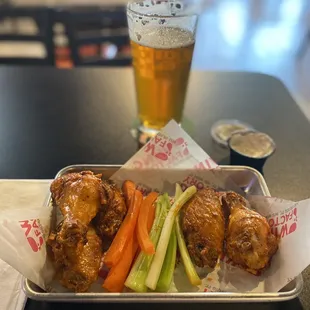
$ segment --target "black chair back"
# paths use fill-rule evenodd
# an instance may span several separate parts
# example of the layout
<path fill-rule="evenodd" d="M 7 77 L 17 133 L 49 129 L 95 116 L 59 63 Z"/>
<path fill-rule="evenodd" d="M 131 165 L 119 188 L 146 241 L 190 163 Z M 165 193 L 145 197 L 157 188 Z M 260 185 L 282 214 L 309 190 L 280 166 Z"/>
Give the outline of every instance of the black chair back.
<path fill-rule="evenodd" d="M 119 51 L 123 48 L 129 47 L 130 43 L 129 39 L 126 12 L 125 7 L 111 7 L 97 8 L 88 8 L 72 9 L 63 14 L 64 23 L 69 41 L 69 45 L 71 50 L 72 59 L 75 66 L 127 66 L 131 65 L 131 57 L 128 55 L 120 55 Z M 112 44 L 117 48 L 118 52 L 115 58 L 105 58 L 101 56 L 101 48 L 104 44 Z M 81 47 L 90 45 L 94 45 L 98 47 L 98 53 L 89 57 L 84 57 L 81 54 Z"/>
<path fill-rule="evenodd" d="M 30 57 L 23 56 L 21 50 L 21 57 L 2 57 L 0 52 L 0 64 L 25 65 L 54 65 L 55 61 L 54 53 L 53 34 L 53 22 L 52 13 L 49 9 L 45 8 L 23 7 L 16 7 L 4 5 L 0 7 L 0 21 L 6 19 L 13 21 L 23 18 L 28 18 L 32 19 L 39 29 L 38 33 L 34 34 L 21 34 L 17 32 L 0 33 L 0 42 L 37 42 L 42 44 L 46 51 L 46 57 L 42 58 Z"/>

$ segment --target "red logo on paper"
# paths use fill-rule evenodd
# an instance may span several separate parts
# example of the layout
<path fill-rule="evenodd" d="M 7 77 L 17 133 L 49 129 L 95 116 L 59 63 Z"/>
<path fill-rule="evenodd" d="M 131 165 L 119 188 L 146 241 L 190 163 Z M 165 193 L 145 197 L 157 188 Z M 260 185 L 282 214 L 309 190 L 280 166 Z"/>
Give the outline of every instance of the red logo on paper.
<path fill-rule="evenodd" d="M 145 147 L 144 152 L 150 154 L 155 157 L 159 159 L 164 161 L 168 160 L 168 157 L 171 156 L 172 147 L 172 143 L 165 137 L 159 134 L 157 134 L 154 138 L 154 139 L 147 143 Z"/>
<path fill-rule="evenodd" d="M 132 163 L 133 167 L 137 169 L 146 168 L 167 168 L 173 166 L 178 162 L 182 161 L 189 155 L 189 151 L 187 147 L 187 142 L 183 138 L 179 138 L 175 140 L 167 137 L 160 133 L 158 133 L 155 137 L 144 146 L 143 151 L 147 156 L 142 156 L 142 158 L 135 159 Z"/>
<path fill-rule="evenodd" d="M 196 177 L 197 176 L 189 175 L 181 182 L 181 187 L 184 192 L 188 187 L 189 187 L 193 185 L 199 190 L 203 189 L 204 187 L 204 182 Z"/>
<path fill-rule="evenodd" d="M 194 166 L 195 169 L 212 169 L 218 166 L 211 158 L 209 158 L 204 161 L 199 163 Z"/>
<path fill-rule="evenodd" d="M 174 154 L 182 157 L 189 155 L 189 151 L 187 147 L 187 143 L 183 138 L 179 138 L 174 141 L 160 134 L 157 134 L 145 147 L 144 152 L 150 154 L 155 157 L 163 161 L 167 161 L 168 159 L 172 154 L 173 146 L 178 147 L 183 147 L 182 151 L 179 151 L 180 154 Z"/>
<path fill-rule="evenodd" d="M 40 227 L 36 219 L 30 219 L 32 220 L 27 220 L 19 221 L 21 227 L 24 231 L 25 235 L 27 239 L 28 243 L 33 251 L 34 252 L 38 252 L 43 244 L 44 240 L 42 232 Z"/>
<path fill-rule="evenodd" d="M 268 219 L 269 224 L 271 228 L 272 233 L 282 238 L 296 231 L 297 227 L 297 209 L 298 208 L 294 207 L 287 210 L 281 214 L 277 216 Z"/>
<path fill-rule="evenodd" d="M 204 289 L 203 292 L 222 292 L 222 291 L 221 289 L 216 287 L 209 284 L 206 284 Z"/>
<path fill-rule="evenodd" d="M 187 147 L 187 143 L 183 138 L 179 138 L 175 140 L 175 145 L 178 146 L 182 146 L 183 148 L 182 154 L 185 156 L 189 155 L 189 151 Z"/>

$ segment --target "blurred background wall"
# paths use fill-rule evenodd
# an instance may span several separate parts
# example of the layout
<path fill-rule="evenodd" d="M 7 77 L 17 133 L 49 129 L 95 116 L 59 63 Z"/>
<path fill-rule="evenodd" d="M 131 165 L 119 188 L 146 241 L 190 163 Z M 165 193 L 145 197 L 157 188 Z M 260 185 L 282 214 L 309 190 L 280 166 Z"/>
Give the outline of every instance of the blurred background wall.
<path fill-rule="evenodd" d="M 254 71 L 272 75 L 278 77 L 289 89 L 295 98 L 303 112 L 310 118 L 310 0 L 206 0 L 206 9 L 200 17 L 193 63 L 193 68 L 199 70 L 219 70 Z M 62 8 L 67 7 L 109 6 L 124 5 L 127 0 L 0 0 L 16 6 L 46 6 Z M 69 42 L 62 24 L 58 23 L 54 28 L 56 35 L 54 40 L 57 44 L 56 56 L 71 53 L 63 47 Z M 15 54 L 21 51 L 16 42 L 12 45 L 1 42 L 0 47 L 0 53 Z M 115 49 L 97 47 L 84 47 L 83 54 L 94 53 L 94 48 L 98 52 L 110 56 L 115 54 Z M 20 28 L 24 31 L 33 31 L 35 25 L 31 22 L 21 24 L 17 23 L 14 27 Z M 23 48 L 25 53 L 45 53 L 36 46 L 28 44 L 29 49 Z M 0 33 L 3 28 L 12 26 L 4 20 L 0 24 Z M 72 63 L 58 61 L 61 67 L 72 67 Z M 130 54 L 130 49 L 123 48 L 121 53 Z"/>

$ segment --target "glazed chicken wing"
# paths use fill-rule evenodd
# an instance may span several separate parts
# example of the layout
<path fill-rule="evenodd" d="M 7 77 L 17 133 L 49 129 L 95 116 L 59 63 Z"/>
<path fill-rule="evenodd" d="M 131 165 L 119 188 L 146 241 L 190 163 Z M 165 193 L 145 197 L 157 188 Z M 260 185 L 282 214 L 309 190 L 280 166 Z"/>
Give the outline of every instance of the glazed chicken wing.
<path fill-rule="evenodd" d="M 62 285 L 77 292 L 82 292 L 87 291 L 91 284 L 96 281 L 100 265 L 102 253 L 102 244 L 101 237 L 113 237 L 119 228 L 126 214 L 127 210 L 122 192 L 113 183 L 101 180 L 101 175 L 95 175 L 89 171 L 84 171 L 79 173 L 71 173 L 58 178 L 51 184 L 51 190 L 53 201 L 56 206 L 61 212 L 63 216 L 63 220 L 58 226 L 55 232 L 50 234 L 48 242 L 60 279 Z M 99 234 L 100 238 L 96 233 L 95 228 Z"/>
<path fill-rule="evenodd" d="M 85 237 L 89 224 L 96 215 L 101 204 L 102 194 L 101 179 L 101 175 L 96 176 L 96 175 L 89 171 L 78 173 L 71 173 L 55 179 L 51 185 L 51 192 L 53 200 L 61 212 L 64 217 L 63 223 L 59 233 L 62 240 L 62 242 L 69 243 L 74 247 L 80 239 Z"/>
<path fill-rule="evenodd" d="M 249 272 L 256 275 L 260 273 L 264 269 L 269 266 L 272 257 L 276 252 L 278 248 L 278 240 L 271 232 L 270 226 L 265 218 L 256 212 L 247 208 L 247 201 L 239 195 L 233 192 L 228 192 L 223 198 L 230 211 L 229 221 L 228 223 L 226 239 L 226 251 L 228 256 L 233 262 Z"/>
<path fill-rule="evenodd" d="M 51 246 L 53 252 L 54 258 L 60 279 L 60 283 L 64 286 L 77 292 L 84 292 L 88 290 L 91 284 L 97 280 L 98 272 L 100 265 L 102 255 L 101 244 L 101 240 L 97 235 L 93 227 L 90 226 L 85 237 L 85 241 L 80 240 L 75 248 L 68 246 L 68 244 L 61 242 L 59 235 L 51 235 L 49 239 L 49 243 Z"/>
<path fill-rule="evenodd" d="M 103 196 L 102 203 L 102 207 L 96 218 L 96 227 L 99 234 L 103 237 L 107 237 L 111 238 L 115 235 L 119 228 L 126 214 L 127 210 L 126 204 L 123 195 L 121 191 L 115 184 L 110 181 L 102 181 Z"/>
<path fill-rule="evenodd" d="M 184 235 L 189 253 L 195 264 L 200 267 L 207 266 L 213 268 L 216 266 L 219 257 L 222 253 L 224 238 L 225 225 L 221 202 L 219 195 L 213 188 L 206 188 L 197 192 L 194 197 L 189 200 L 183 207 L 181 222 Z"/>
<path fill-rule="evenodd" d="M 96 234 L 94 229 L 90 224 L 100 208 L 102 196 L 101 175 L 96 176 L 89 171 L 78 173 L 71 173 L 58 178 L 51 183 L 51 192 L 54 203 L 59 209 L 63 216 L 63 220 L 57 228 L 57 231 L 52 233 L 49 237 L 48 243 L 51 247 L 53 258 L 61 278 L 60 281 L 64 286 L 77 292 L 81 292 L 86 291 L 89 287 L 97 278 L 102 253 L 101 246 L 101 240 Z"/>
<path fill-rule="evenodd" d="M 64 216 L 78 220 L 84 225 L 88 225 L 98 212 L 101 201 L 101 175 L 95 175 L 90 171 L 85 171 L 80 173 L 71 173 L 58 178 L 51 184 L 51 189 L 52 197 Z"/>

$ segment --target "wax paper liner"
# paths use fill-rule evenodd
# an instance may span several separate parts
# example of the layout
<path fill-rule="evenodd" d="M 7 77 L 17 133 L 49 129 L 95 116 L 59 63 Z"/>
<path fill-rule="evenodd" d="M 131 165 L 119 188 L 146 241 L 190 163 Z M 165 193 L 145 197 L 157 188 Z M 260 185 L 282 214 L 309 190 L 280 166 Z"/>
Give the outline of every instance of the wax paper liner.
<path fill-rule="evenodd" d="M 227 258 L 223 257 L 216 268 L 212 271 L 205 268 L 201 269 L 196 268 L 203 279 L 202 285 L 198 288 L 190 286 L 187 280 L 182 266 L 180 265 L 176 268 L 174 282 L 171 291 L 216 291 L 239 292 L 251 291 L 260 292 L 277 292 L 303 271 L 310 263 L 310 227 L 308 223 L 310 219 L 310 200 L 305 200 L 297 203 L 276 198 L 259 196 L 247 197 L 255 210 L 267 218 L 274 233 L 281 237 L 279 249 L 273 259 L 270 267 L 260 276 L 255 276 L 233 265 Z M 130 179 L 136 182 L 144 193 L 155 190 L 173 195 L 175 183 L 181 183 L 183 190 L 193 184 L 199 189 L 205 186 L 212 186 L 218 189 L 232 190 L 242 193 L 240 189 L 222 172 L 217 165 L 180 127 L 175 121 L 170 121 L 166 127 L 151 140 L 139 151 L 119 170 L 111 178 L 120 186 L 125 179 Z"/>
<path fill-rule="evenodd" d="M 50 283 L 54 274 L 54 268 L 47 257 L 46 250 L 46 239 L 49 232 L 51 208 L 44 208 L 41 206 L 35 206 L 32 208 L 13 208 L 0 213 L 0 248 L 1 246 L 0 258 L 19 272 L 25 277 L 44 289 L 47 288 L 46 283 Z"/>
<path fill-rule="evenodd" d="M 196 269 L 203 280 L 201 287 L 193 287 L 188 282 L 182 264 L 178 264 L 170 291 L 180 291 L 184 292 L 199 291 L 216 291 L 239 292 L 246 291 L 269 292 L 276 292 L 282 288 L 310 264 L 310 227 L 308 223 L 310 219 L 310 199 L 299 202 L 286 201 L 276 198 L 257 196 L 246 197 L 250 200 L 252 207 L 267 218 L 272 229 L 281 239 L 279 249 L 272 261 L 270 268 L 258 278 L 234 266 L 223 256 L 215 270 L 204 268 Z M 199 189 L 209 185 L 221 190 L 232 190 L 244 194 L 204 151 L 172 120 L 168 125 L 137 153 L 118 171 L 111 177 L 120 187 L 124 180 L 129 179 L 135 181 L 144 194 L 155 189 L 173 195 L 176 181 L 180 183 L 183 189 L 191 185 L 195 185 Z M 17 207 L 0 213 L 0 258 L 5 261 L 34 283 L 43 288 L 49 290 L 46 283 L 50 283 L 55 271 L 47 258 L 45 241 L 50 229 L 51 206 L 43 208 L 39 206 L 26 209 Z M 102 292 L 100 279 L 91 287 L 90 292 Z M 61 287 L 57 281 L 52 281 L 53 291 L 62 292 L 68 291 Z"/>

